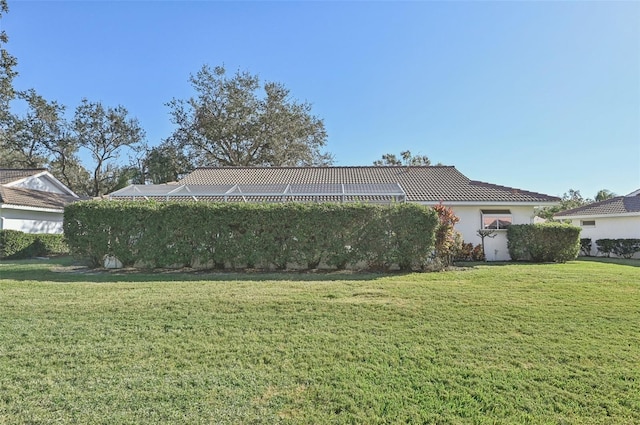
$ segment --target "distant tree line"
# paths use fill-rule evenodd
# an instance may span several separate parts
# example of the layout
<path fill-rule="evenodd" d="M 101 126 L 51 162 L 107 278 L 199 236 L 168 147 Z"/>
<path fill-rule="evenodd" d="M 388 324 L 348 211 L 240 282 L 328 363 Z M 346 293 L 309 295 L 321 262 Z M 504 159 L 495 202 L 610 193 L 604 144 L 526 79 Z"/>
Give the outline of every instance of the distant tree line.
<path fill-rule="evenodd" d="M 414 155 L 408 150 L 400 152 L 399 157 L 391 153 L 387 153 L 382 155 L 381 159 L 373 161 L 373 166 L 428 166 L 432 164 L 428 156 L 424 155 Z"/>
<path fill-rule="evenodd" d="M 558 213 L 590 204 L 594 202 L 598 202 L 616 197 L 617 195 L 611 191 L 606 189 L 599 190 L 593 199 L 589 198 L 584 198 L 581 194 L 579 190 L 569 189 L 569 191 L 564 193 L 559 204 L 551 207 L 546 207 L 540 210 L 537 215 L 542 218 L 549 220 L 552 220 L 554 215 Z"/>

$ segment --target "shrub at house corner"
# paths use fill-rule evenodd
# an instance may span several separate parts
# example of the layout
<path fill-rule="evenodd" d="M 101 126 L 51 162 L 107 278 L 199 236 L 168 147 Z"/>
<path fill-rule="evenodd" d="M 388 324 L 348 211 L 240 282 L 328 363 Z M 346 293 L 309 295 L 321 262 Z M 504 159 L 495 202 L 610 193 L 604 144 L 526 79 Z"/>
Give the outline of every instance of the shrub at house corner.
<path fill-rule="evenodd" d="M 577 258 L 580 248 L 580 228 L 566 224 L 556 223 L 544 223 L 540 224 L 533 224 L 511 225 L 507 231 L 508 247 L 511 258 L 515 261 L 554 262 L 565 262 Z"/>

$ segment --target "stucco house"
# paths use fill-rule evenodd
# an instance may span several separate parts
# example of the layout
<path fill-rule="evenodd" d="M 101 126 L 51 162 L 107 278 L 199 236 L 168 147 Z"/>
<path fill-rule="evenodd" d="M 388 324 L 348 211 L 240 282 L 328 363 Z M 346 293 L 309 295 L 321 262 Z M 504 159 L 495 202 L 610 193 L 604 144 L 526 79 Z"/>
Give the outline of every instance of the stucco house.
<path fill-rule="evenodd" d="M 592 242 L 591 255 L 598 255 L 597 246 L 595 241 L 599 239 L 640 239 L 640 189 L 627 195 L 616 197 L 558 213 L 553 217 L 559 220 L 570 220 L 572 224 L 581 228 L 581 238 L 590 238 Z M 640 258 L 640 254 L 636 254 L 634 258 Z"/>
<path fill-rule="evenodd" d="M 12 169 L 0 168 L 0 229 L 8 229 L 21 231 L 27 233 L 62 233 L 62 229 L 64 206 L 79 199 L 77 195 L 45 169 Z"/>
<path fill-rule="evenodd" d="M 350 166 L 344 167 L 210 167 L 198 168 L 177 183 L 162 185 L 132 185 L 110 194 L 110 199 L 156 199 L 163 200 L 190 199 L 200 201 L 228 201 L 251 202 L 261 201 L 282 202 L 316 202 L 323 201 L 346 202 L 412 202 L 430 206 L 441 203 L 452 208 L 461 221 L 455 226 L 467 243 L 480 244 L 480 239 L 476 232 L 480 229 L 495 229 L 497 237 L 485 240 L 487 259 L 491 261 L 510 260 L 507 248 L 506 229 L 510 224 L 527 224 L 533 222 L 536 208 L 558 204 L 560 198 L 519 189 L 471 180 L 465 176 L 453 166 Z"/>

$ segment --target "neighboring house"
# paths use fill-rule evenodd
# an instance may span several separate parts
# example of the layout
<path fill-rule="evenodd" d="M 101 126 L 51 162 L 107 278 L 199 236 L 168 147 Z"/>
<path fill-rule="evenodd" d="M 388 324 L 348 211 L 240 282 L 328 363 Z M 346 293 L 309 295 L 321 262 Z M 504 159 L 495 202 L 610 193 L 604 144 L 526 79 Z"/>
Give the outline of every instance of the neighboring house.
<path fill-rule="evenodd" d="M 488 260 L 509 260 L 505 229 L 511 224 L 528 224 L 533 222 L 536 207 L 556 205 L 560 202 L 559 198 L 538 193 L 471 180 L 451 166 L 393 166 L 387 167 L 367 166 L 355 167 L 212 167 L 198 168 L 177 183 L 164 185 L 132 185 L 108 195 L 112 199 L 187 199 L 213 201 L 269 201 L 273 202 L 294 201 L 316 202 L 320 201 L 351 202 L 411 202 L 432 206 L 441 203 L 452 208 L 461 221 L 455 226 L 467 243 L 480 244 L 480 239 L 476 232 L 482 228 L 496 230 L 497 237 L 485 240 Z"/>
<path fill-rule="evenodd" d="M 6 169 L 0 168 L 0 229 L 18 230 L 27 233 L 62 233 L 62 227 L 64 206 L 79 199 L 77 195 L 45 169 Z"/>
<path fill-rule="evenodd" d="M 554 218 L 560 220 L 571 220 L 572 224 L 581 228 L 581 238 L 590 238 L 592 242 L 592 248 L 591 255 L 598 255 L 596 240 L 601 239 L 640 239 L 640 189 L 627 195 L 612 198 L 555 214 Z M 636 254 L 635 258 L 640 258 L 640 255 Z"/>

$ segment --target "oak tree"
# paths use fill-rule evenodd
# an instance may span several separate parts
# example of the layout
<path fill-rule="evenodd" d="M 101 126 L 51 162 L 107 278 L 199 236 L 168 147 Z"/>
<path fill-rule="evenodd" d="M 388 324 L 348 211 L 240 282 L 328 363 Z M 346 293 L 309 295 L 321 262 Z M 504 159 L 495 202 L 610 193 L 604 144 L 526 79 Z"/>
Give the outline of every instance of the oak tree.
<path fill-rule="evenodd" d="M 302 166 L 325 165 L 332 163 L 332 156 L 320 150 L 326 145 L 327 136 L 323 120 L 311 114 L 311 105 L 306 102 L 299 102 L 291 98 L 289 90 L 280 83 L 270 82 L 261 83 L 259 77 L 246 72 L 238 71 L 230 77 L 223 66 L 211 67 L 206 65 L 189 78 L 196 95 L 186 100 L 172 100 L 168 105 L 171 109 L 172 121 L 178 126 L 167 142 L 182 149 L 186 157 L 193 158 L 196 166 Z"/>
<path fill-rule="evenodd" d="M 5 45 L 8 41 L 8 36 L 4 30 L 0 30 L 0 122 L 4 122 L 6 113 L 7 115 L 10 109 L 9 105 L 15 96 L 15 91 L 13 85 L 13 80 L 17 75 L 15 68 L 17 65 L 17 60 L 5 49 Z M 0 0 L 0 22 L 5 14 L 8 12 L 8 6 L 6 0 Z"/>
<path fill-rule="evenodd" d="M 143 173 L 145 182 L 150 182 L 154 184 L 158 184 L 175 181 L 192 171 L 194 167 L 194 161 L 190 158 L 177 146 L 165 142 L 148 150 L 141 166 Z"/>
<path fill-rule="evenodd" d="M 99 196 L 112 191 L 127 183 L 121 178 L 129 173 L 130 167 L 120 165 L 120 157 L 125 154 L 131 154 L 144 148 L 145 134 L 137 119 L 129 117 L 127 109 L 122 106 L 112 107 L 105 107 L 99 102 L 92 102 L 84 98 L 76 110 L 72 125 L 79 147 L 89 151 L 92 161 L 91 191 L 90 195 Z"/>

